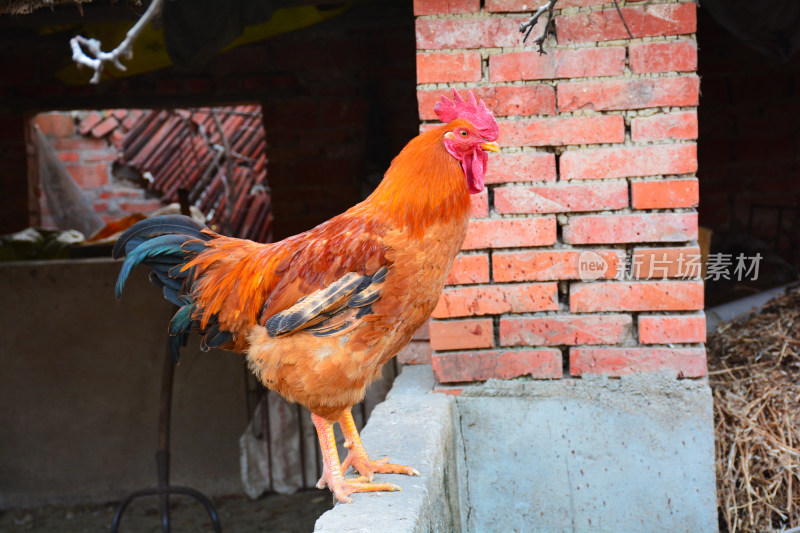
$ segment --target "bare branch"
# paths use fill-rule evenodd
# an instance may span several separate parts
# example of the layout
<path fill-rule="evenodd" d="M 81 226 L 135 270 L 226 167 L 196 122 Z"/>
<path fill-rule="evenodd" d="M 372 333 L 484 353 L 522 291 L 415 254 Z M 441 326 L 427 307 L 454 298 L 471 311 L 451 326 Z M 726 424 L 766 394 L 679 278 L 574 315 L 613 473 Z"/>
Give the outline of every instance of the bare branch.
<path fill-rule="evenodd" d="M 628 34 L 630 39 L 634 39 L 634 37 L 631 31 L 628 26 L 626 21 L 622 13 L 621 9 L 619 5 L 618 0 L 614 0 L 615 7 L 620 18 Z"/>
<path fill-rule="evenodd" d="M 539 54 L 546 54 L 543 45 L 547 36 L 553 29 L 553 11 L 558 0 L 549 0 L 546 4 L 542 5 L 527 22 L 521 24 L 519 29 L 520 33 L 524 33 L 523 43 L 526 42 L 538 20 L 546 11 L 547 14 L 547 21 L 539 37 L 534 41 L 537 45 Z"/>
<path fill-rule="evenodd" d="M 523 43 L 526 42 L 538 20 L 546 11 L 547 14 L 547 20 L 544 28 L 538 38 L 534 41 L 537 45 L 539 54 L 547 54 L 543 46 L 548 34 L 554 30 L 553 15 L 554 8 L 558 0 L 549 0 L 547 3 L 538 8 L 531 18 L 526 22 L 520 25 L 519 31 L 525 34 L 523 38 Z M 620 8 L 618 0 L 613 0 L 617 12 L 630 38 L 635 38 L 629 28 Z"/>
<path fill-rule="evenodd" d="M 234 188 L 231 183 L 234 178 L 235 166 L 229 140 L 225 132 L 221 121 L 215 108 L 210 108 L 209 113 L 220 135 L 224 154 L 225 164 L 225 169 L 220 169 L 220 176 L 223 186 L 225 197 L 225 210 L 222 225 L 224 233 L 230 234 L 231 230 L 231 224 L 233 217 L 233 209 L 235 200 L 234 195 Z"/>
<path fill-rule="evenodd" d="M 86 66 L 94 70 L 94 74 L 89 83 L 98 84 L 103 71 L 106 65 L 110 64 L 125 72 L 126 68 L 121 62 L 121 58 L 129 60 L 133 57 L 133 43 L 143 29 L 160 11 L 164 0 L 152 0 L 146 11 L 131 29 L 127 33 L 125 38 L 116 48 L 109 52 L 103 52 L 99 40 L 78 35 L 70 39 L 73 60 L 80 66 Z"/>

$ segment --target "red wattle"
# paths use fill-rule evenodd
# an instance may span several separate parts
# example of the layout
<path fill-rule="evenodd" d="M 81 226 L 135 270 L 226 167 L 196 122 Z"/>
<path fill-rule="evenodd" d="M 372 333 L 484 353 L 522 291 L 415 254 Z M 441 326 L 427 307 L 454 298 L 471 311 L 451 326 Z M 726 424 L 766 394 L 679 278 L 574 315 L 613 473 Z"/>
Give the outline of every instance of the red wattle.
<path fill-rule="evenodd" d="M 482 150 L 478 148 L 461 159 L 462 167 L 464 171 L 469 191 L 472 195 L 481 192 L 484 188 L 484 180 L 488 159 L 488 155 Z"/>

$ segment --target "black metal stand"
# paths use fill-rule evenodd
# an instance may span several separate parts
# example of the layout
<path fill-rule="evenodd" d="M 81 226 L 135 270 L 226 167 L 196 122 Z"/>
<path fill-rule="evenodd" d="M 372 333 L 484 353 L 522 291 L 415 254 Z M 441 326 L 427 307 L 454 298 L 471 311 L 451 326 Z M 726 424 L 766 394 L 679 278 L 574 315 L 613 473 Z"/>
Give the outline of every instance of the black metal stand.
<path fill-rule="evenodd" d="M 156 495 L 160 496 L 161 504 L 161 520 L 163 533 L 170 533 L 169 494 L 183 494 L 194 498 L 204 505 L 211 519 L 215 533 L 221 533 L 221 527 L 217 513 L 209 499 L 200 492 L 190 488 L 179 486 L 173 486 L 169 485 L 170 447 L 170 430 L 171 404 L 174 376 L 174 365 L 168 348 L 165 355 L 165 361 L 162 377 L 161 400 L 160 404 L 158 449 L 156 455 L 158 487 L 136 491 L 130 494 L 122 501 L 115 514 L 111 528 L 111 533 L 117 533 L 121 519 L 128 505 L 137 497 Z"/>

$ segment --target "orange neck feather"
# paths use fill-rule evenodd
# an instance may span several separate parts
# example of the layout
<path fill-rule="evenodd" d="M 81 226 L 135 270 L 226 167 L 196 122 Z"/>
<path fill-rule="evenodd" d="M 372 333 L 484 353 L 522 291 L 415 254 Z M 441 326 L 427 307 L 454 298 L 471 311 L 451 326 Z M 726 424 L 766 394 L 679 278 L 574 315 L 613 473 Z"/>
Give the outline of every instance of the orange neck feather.
<path fill-rule="evenodd" d="M 367 209 L 374 216 L 386 216 L 395 227 L 405 227 L 414 237 L 421 237 L 426 227 L 437 222 L 469 216 L 470 198 L 463 169 L 458 161 L 446 151 L 443 141 L 444 134 L 460 126 L 468 125 L 467 121 L 459 120 L 432 129 L 412 139 L 392 162 L 382 181 L 372 194 L 355 209 Z"/>

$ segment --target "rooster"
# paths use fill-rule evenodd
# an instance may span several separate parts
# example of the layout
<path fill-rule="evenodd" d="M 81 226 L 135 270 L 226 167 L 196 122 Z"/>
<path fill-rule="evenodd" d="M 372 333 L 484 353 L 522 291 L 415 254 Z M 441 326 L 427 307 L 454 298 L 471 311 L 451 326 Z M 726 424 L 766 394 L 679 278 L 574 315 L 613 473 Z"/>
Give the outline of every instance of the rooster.
<path fill-rule="evenodd" d="M 217 347 L 245 354 L 250 368 L 265 387 L 308 408 L 319 437 L 324 467 L 318 488 L 329 487 L 340 502 L 351 502 L 351 493 L 400 490 L 394 483 L 372 483 L 374 473 L 420 474 L 413 468 L 368 458 L 354 423 L 350 408 L 362 399 L 369 384 L 381 375 L 382 366 L 401 350 L 431 314 L 444 287 L 446 276 L 465 238 L 470 210 L 470 194 L 482 192 L 489 151 L 497 152 L 498 125 L 483 101 L 477 101 L 471 91 L 466 101 L 454 90 L 452 100 L 442 95 L 434 110 L 444 125 L 434 127 L 411 140 L 391 164 L 381 183 L 366 200 L 315 228 L 275 243 L 263 244 L 216 234 L 191 218 L 175 215 L 142 220 L 120 236 L 112 252 L 115 258 L 126 256 L 115 288 L 118 299 L 131 269 L 140 264 L 151 267 L 150 280 L 163 289 L 165 298 L 179 306 L 168 327 L 175 361 L 191 330 L 201 334 L 203 350 Z M 340 465 L 333 429 L 338 421 L 350 452 Z M 344 476 L 350 466 L 361 475 L 355 479 Z"/>

